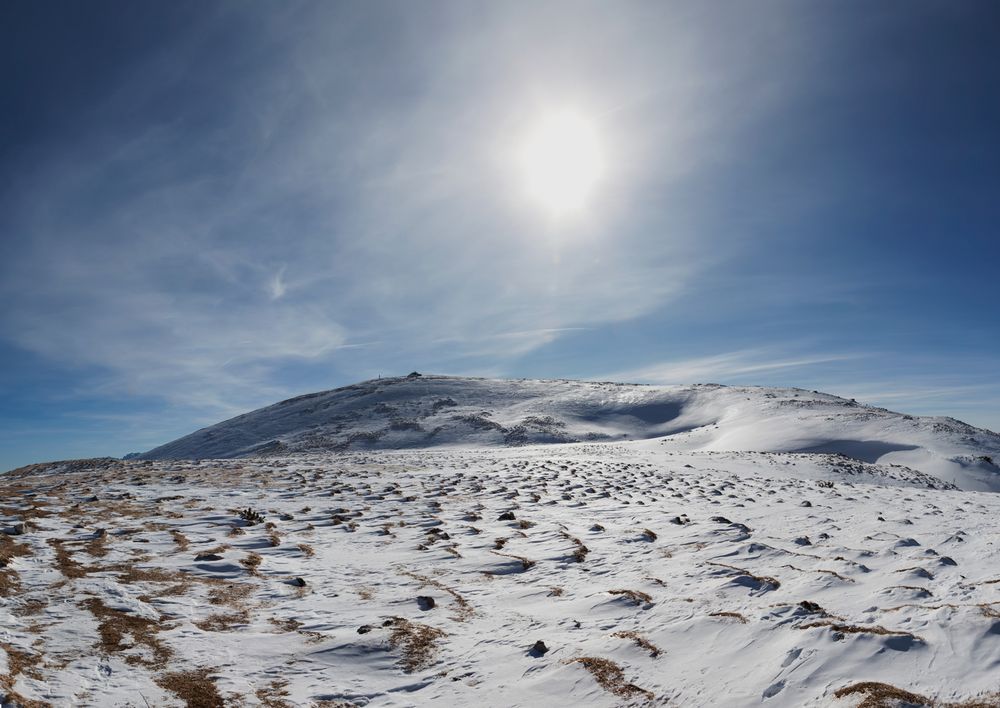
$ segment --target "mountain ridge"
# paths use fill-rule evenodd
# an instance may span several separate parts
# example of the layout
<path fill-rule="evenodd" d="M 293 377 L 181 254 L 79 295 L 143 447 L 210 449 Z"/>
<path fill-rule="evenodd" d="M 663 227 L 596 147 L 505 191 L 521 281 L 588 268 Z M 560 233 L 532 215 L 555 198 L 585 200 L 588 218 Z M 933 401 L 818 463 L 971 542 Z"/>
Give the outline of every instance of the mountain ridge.
<path fill-rule="evenodd" d="M 201 429 L 139 455 L 139 459 L 202 459 L 329 451 L 414 449 L 447 446 L 495 447 L 588 442 L 628 442 L 634 444 L 658 444 L 674 450 L 728 450 L 839 454 L 869 463 L 888 462 L 904 465 L 965 488 L 1000 491 L 1000 435 L 947 417 L 912 416 L 807 389 L 701 384 L 667 386 L 558 379 L 496 379 L 413 374 L 408 376 L 374 379 L 334 389 L 296 396 Z"/>

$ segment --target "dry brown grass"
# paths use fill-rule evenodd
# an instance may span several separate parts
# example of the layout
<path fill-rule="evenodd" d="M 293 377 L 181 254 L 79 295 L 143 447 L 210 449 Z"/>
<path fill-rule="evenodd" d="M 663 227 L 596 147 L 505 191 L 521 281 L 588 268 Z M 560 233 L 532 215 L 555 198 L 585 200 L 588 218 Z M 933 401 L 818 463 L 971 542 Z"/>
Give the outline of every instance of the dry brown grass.
<path fill-rule="evenodd" d="M 258 553 L 251 552 L 244 558 L 240 560 L 240 564 L 244 566 L 250 575 L 256 575 L 263 559 Z"/>
<path fill-rule="evenodd" d="M 14 684 L 17 680 L 18 673 L 40 681 L 43 677 L 34 666 L 42 662 L 41 655 L 28 653 L 8 644 L 0 642 L 0 647 L 7 655 L 7 673 L 0 675 L 0 693 L 5 701 L 4 705 L 16 705 L 20 708 L 49 708 L 50 704 L 39 701 L 34 701 L 21 695 L 14 691 Z"/>
<path fill-rule="evenodd" d="M 21 586 L 19 574 L 15 571 L 10 569 L 0 570 L 0 598 L 15 597 L 21 593 Z"/>
<path fill-rule="evenodd" d="M 311 558 L 315 556 L 315 551 L 311 545 L 305 543 L 301 543 L 296 546 L 306 557 Z"/>
<path fill-rule="evenodd" d="M 254 585 L 247 583 L 232 583 L 221 581 L 208 593 L 208 599 L 211 605 L 224 605 L 236 608 L 241 608 L 244 604 L 246 597 L 255 589 Z"/>
<path fill-rule="evenodd" d="M 149 649 L 152 654 L 152 660 L 147 660 L 142 655 L 130 654 L 124 658 L 127 664 L 161 667 L 169 660 L 173 651 L 158 641 L 157 633 L 165 628 L 159 621 L 149 619 L 108 607 L 98 598 L 87 598 L 80 605 L 90 611 L 99 622 L 98 631 L 101 641 L 96 645 L 107 653 L 122 653 L 141 645 Z"/>
<path fill-rule="evenodd" d="M 16 542 L 10 537 L 5 534 L 0 533 L 0 568 L 6 567 L 14 558 L 30 556 L 33 554 L 31 547 L 26 544 Z"/>
<path fill-rule="evenodd" d="M 580 657 L 570 660 L 566 663 L 578 663 L 584 666 L 602 688 L 612 694 L 627 699 L 639 697 L 651 700 L 655 697 L 653 693 L 625 680 L 624 671 L 615 663 L 607 659 L 595 657 Z"/>
<path fill-rule="evenodd" d="M 520 561 L 522 566 L 522 570 L 526 571 L 535 566 L 536 562 L 525 557 L 501 552 L 494 550 L 490 552 L 496 555 L 513 559 Z"/>
<path fill-rule="evenodd" d="M 42 680 L 42 676 L 37 667 L 43 663 L 44 657 L 40 654 L 33 654 L 30 652 L 22 650 L 8 643 L 0 642 L 0 647 L 7 655 L 8 676 L 12 677 L 21 674 L 37 680 Z"/>
<path fill-rule="evenodd" d="M 806 629 L 820 627 L 827 627 L 834 631 L 846 634 L 867 634 L 879 636 L 902 636 L 909 637 L 917 641 L 924 641 L 919 637 L 909 632 L 903 631 L 892 630 L 879 626 L 864 626 L 839 623 L 831 621 L 820 621 L 806 623 L 799 625 L 798 629 Z"/>
<path fill-rule="evenodd" d="M 255 691 L 255 695 L 264 708 L 294 708 L 294 704 L 285 700 L 290 694 L 287 689 L 288 681 L 281 679 L 274 679 L 270 684 Z"/>
<path fill-rule="evenodd" d="M 303 624 L 303 623 L 293 618 L 289 618 L 283 619 L 275 617 L 271 617 L 267 620 L 281 632 L 290 633 L 298 630 Z"/>
<path fill-rule="evenodd" d="M 450 595 L 457 606 L 455 612 L 453 619 L 460 622 L 466 621 L 474 614 L 474 610 L 464 597 L 455 590 L 436 580 L 408 571 L 402 571 L 402 574 L 412 578 L 420 582 L 422 587 L 429 585 L 434 587 Z"/>
<path fill-rule="evenodd" d="M 203 668 L 187 671 L 166 673 L 156 678 L 156 684 L 179 697 L 188 708 L 225 708 L 225 702 L 210 678 L 211 669 Z"/>
<path fill-rule="evenodd" d="M 927 697 L 897 688 L 888 684 L 877 682 L 863 682 L 837 689 L 833 695 L 838 698 L 859 694 L 864 698 L 857 708 L 893 708 L 901 701 L 911 705 L 926 706 L 934 705 Z"/>
<path fill-rule="evenodd" d="M 11 609 L 12 614 L 23 617 L 36 615 L 41 613 L 48 605 L 47 601 L 40 598 L 31 598 L 22 600 L 19 606 Z"/>
<path fill-rule="evenodd" d="M 842 575 L 835 571 L 827 569 L 813 569 L 811 570 L 800 568 L 791 564 L 784 564 L 782 568 L 789 568 L 797 571 L 806 573 L 811 572 L 826 574 L 834 577 L 845 582 L 855 583 L 854 579 Z"/>
<path fill-rule="evenodd" d="M 745 569 L 722 563 L 711 561 L 705 561 L 706 564 L 727 569 L 731 571 L 734 576 L 745 576 L 760 584 L 769 584 L 775 589 L 780 588 L 780 582 L 775 578 L 768 576 L 758 576 Z"/>
<path fill-rule="evenodd" d="M 1000 704 L 1000 692 L 993 692 L 957 702 L 945 702 L 880 682 L 861 682 L 835 690 L 834 697 L 841 698 L 861 694 L 864 700 L 855 708 L 895 708 L 901 703 L 929 708 L 997 708 Z"/>
<path fill-rule="evenodd" d="M 83 551 L 92 557 L 104 558 L 108 553 L 107 542 L 107 536 L 105 533 L 101 533 L 83 545 Z"/>
<path fill-rule="evenodd" d="M 722 612 L 714 612 L 709 614 L 709 616 L 714 617 L 729 618 L 734 619 L 744 624 L 749 623 L 745 616 L 736 612 L 724 611 Z"/>
<path fill-rule="evenodd" d="M 183 533 L 177 530 L 171 530 L 170 533 L 174 542 L 177 547 L 177 552 L 186 552 L 189 548 L 189 540 Z"/>
<path fill-rule="evenodd" d="M 118 581 L 124 584 L 129 584 L 137 582 L 170 583 L 178 583 L 187 586 L 196 579 L 180 571 L 155 568 L 139 568 L 130 563 L 109 566 L 101 569 L 118 572 Z"/>
<path fill-rule="evenodd" d="M 248 623 L 250 619 L 249 610 L 242 610 L 244 611 L 226 614 L 214 614 L 194 623 L 198 628 L 208 632 L 226 632 L 231 630 L 234 626 Z"/>
<path fill-rule="evenodd" d="M 392 647 L 400 649 L 402 653 L 401 663 L 405 672 L 409 673 L 426 667 L 431 664 L 438 649 L 436 642 L 447 634 L 443 631 L 427 625 L 412 622 L 404 618 L 394 617 L 388 622 L 392 629 L 389 641 Z"/>
<path fill-rule="evenodd" d="M 60 539 L 51 538 L 47 540 L 48 545 L 53 548 L 55 555 L 55 565 L 64 576 L 69 579 L 78 579 L 86 576 L 91 569 L 81 565 L 78 561 L 76 561 Z"/>
<path fill-rule="evenodd" d="M 632 601 L 635 605 L 648 604 L 653 604 L 653 598 L 647 593 L 640 591 L 625 589 L 614 589 L 607 592 L 610 594 L 616 596 L 624 597 Z"/>
<path fill-rule="evenodd" d="M 0 648 L 5 652 L 7 659 L 7 672 L 0 675 L 0 694 L 3 694 L 3 699 L 13 705 L 17 704 L 21 708 L 48 708 L 49 704 L 28 699 L 14 692 L 13 688 L 17 676 L 22 674 L 36 680 L 43 680 L 43 676 L 36 667 L 42 663 L 43 659 L 42 655 L 27 652 L 6 643 L 0 643 Z"/>
<path fill-rule="evenodd" d="M 590 551 L 588 547 L 579 539 L 571 535 L 565 531 L 560 531 L 562 537 L 574 544 L 574 550 L 571 556 L 575 562 L 581 563 L 585 561 L 586 557 Z"/>
<path fill-rule="evenodd" d="M 633 640 L 638 646 L 649 652 L 651 657 L 656 658 L 662 653 L 662 650 L 642 635 L 634 631 L 627 630 L 613 633 L 611 636 L 616 638 L 629 639 Z"/>

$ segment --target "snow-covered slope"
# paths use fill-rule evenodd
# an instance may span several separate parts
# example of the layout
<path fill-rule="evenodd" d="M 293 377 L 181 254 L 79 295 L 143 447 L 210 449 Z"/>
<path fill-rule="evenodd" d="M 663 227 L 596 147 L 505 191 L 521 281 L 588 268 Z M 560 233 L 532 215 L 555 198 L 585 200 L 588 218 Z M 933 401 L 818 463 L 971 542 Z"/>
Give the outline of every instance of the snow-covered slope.
<path fill-rule="evenodd" d="M 903 466 L 970 490 L 1000 491 L 1000 437 L 949 418 L 907 416 L 826 394 L 802 390 L 712 385 L 658 386 L 555 380 L 498 380 L 433 376 L 415 376 L 375 380 L 287 400 L 203 429 L 141 455 L 143 459 L 202 459 L 302 452 L 421 448 L 458 445 L 484 447 L 552 443 L 630 441 L 676 451 L 736 451 L 837 453 L 863 462 Z"/>
<path fill-rule="evenodd" d="M 898 708 L 983 708 L 1000 706 L 1000 547 L 995 541 L 1000 495 L 931 488 L 901 469 L 849 464 L 821 454 L 668 451 L 660 444 L 582 443 L 565 445 L 302 454 L 227 460 L 177 461 L 98 460 L 34 466 L 0 476 L 0 706 L 223 708 L 478 706 L 484 708 L 670 706 L 689 708 Z"/>

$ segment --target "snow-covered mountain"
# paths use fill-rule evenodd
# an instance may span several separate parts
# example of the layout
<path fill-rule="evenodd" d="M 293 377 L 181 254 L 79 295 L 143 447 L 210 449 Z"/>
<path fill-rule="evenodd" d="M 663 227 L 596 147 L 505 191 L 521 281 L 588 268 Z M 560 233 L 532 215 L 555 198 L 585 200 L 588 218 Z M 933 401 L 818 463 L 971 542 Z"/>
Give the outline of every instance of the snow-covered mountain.
<path fill-rule="evenodd" d="M 947 418 L 915 418 L 804 390 L 702 386 L 659 387 L 565 381 L 506 381 L 417 376 L 374 381 L 285 401 L 202 430 L 146 454 L 147 460 L 104 458 L 29 465 L 0 478 L 0 706 L 368 706 L 598 707 L 679 705 L 700 708 L 1000 707 L 1000 547 L 995 542 L 1000 500 L 1000 437 Z"/>
<path fill-rule="evenodd" d="M 371 381 L 290 399 L 213 425 L 139 455 L 143 459 L 206 459 L 306 452 L 470 446 L 481 447 L 588 442 L 627 442 L 681 452 L 710 451 L 794 452 L 838 454 L 863 462 L 905 467 L 969 490 L 1000 491 L 1000 435 L 949 418 L 908 416 L 815 391 L 714 385 L 658 386 L 561 380 L 503 380 L 413 375 Z"/>

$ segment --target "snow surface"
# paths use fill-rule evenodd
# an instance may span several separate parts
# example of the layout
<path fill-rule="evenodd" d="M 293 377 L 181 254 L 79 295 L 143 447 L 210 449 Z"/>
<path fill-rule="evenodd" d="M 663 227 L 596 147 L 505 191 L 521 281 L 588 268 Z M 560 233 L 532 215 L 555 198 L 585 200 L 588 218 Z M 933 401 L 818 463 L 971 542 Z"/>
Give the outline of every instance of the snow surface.
<path fill-rule="evenodd" d="M 452 446 L 510 446 L 588 441 L 613 441 L 660 438 L 657 444 L 670 451 L 749 451 L 838 453 L 862 461 L 905 466 L 938 477 L 963 489 L 1000 491 L 1000 468 L 989 460 L 1000 461 L 1000 435 L 949 418 L 909 416 L 806 390 L 712 385 L 659 386 L 555 380 L 499 380 L 433 376 L 374 380 L 330 391 L 301 396 L 213 425 L 140 455 L 142 459 L 227 458 L 259 454 Z"/>
<path fill-rule="evenodd" d="M 946 419 L 911 418 L 804 391 L 702 387 L 650 388 L 564 382 L 475 382 L 444 378 L 370 383 L 279 405 L 239 418 L 253 428 L 244 436 L 232 420 L 171 445 L 194 453 L 199 439 L 247 447 L 280 437 L 269 455 L 225 459 L 87 460 L 34 465 L 0 476 L 0 705 L 9 706 L 616 706 L 858 706 L 877 682 L 910 702 L 869 700 L 865 705 L 1000 705 L 1000 550 L 995 542 L 1000 496 L 992 493 L 989 458 L 997 437 Z M 345 436 L 389 420 L 417 420 L 427 433 L 432 421 L 447 444 L 424 449 L 356 450 L 359 439 L 333 450 Z M 503 439 L 527 418 L 550 416 L 548 445 Z M 444 386 L 455 403 L 449 415 L 480 415 L 504 430 L 428 414 Z M 323 411 L 342 417 L 311 440 L 303 433 Z M 418 433 L 413 427 L 388 431 L 370 444 L 385 445 Z M 611 441 L 557 443 L 557 439 L 602 431 Z M 247 508 L 264 516 L 257 522 L 239 515 Z M 397 417 L 367 407 L 395 406 Z M 939 472 L 953 470 L 960 490 Z"/>

